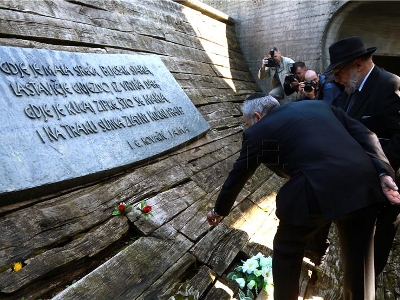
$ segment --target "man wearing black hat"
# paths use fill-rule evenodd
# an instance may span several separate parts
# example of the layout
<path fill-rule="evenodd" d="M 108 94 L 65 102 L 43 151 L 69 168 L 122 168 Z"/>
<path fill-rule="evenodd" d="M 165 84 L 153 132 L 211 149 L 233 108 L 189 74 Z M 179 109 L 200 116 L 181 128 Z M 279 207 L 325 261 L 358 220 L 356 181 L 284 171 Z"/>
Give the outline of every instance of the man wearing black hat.
<path fill-rule="evenodd" d="M 335 105 L 345 110 L 348 115 L 358 120 L 375 133 L 378 137 L 384 152 L 396 173 L 396 182 L 400 185 L 400 77 L 374 65 L 372 55 L 377 49 L 376 47 L 366 48 L 360 37 L 352 36 L 333 43 L 329 48 L 330 59 L 331 63 L 325 71 L 334 73 L 335 81 L 345 86 L 345 91 Z M 400 207 L 391 205 L 387 203 L 378 216 L 375 237 L 375 276 L 379 275 L 385 267 L 400 219 Z M 318 242 L 325 245 L 325 238 Z"/>
<path fill-rule="evenodd" d="M 276 214 L 279 219 L 279 225 L 273 243 L 273 275 L 275 300 L 297 300 L 299 293 L 299 282 L 304 246 L 319 227 L 331 221 L 335 222 L 338 228 L 341 254 L 344 271 L 343 300 L 375 300 L 373 261 L 373 236 L 377 212 L 385 200 L 382 191 L 393 204 L 400 204 L 400 196 L 392 178 L 393 171 L 379 144 L 377 137 L 363 125 L 348 116 L 342 111 L 322 101 L 305 101 L 295 102 L 280 106 L 278 101 L 272 97 L 259 93 L 255 93 L 246 99 L 243 105 L 243 115 L 246 123 L 249 127 L 243 134 L 242 150 L 220 192 L 214 207 L 207 215 L 207 220 L 210 225 L 218 225 L 224 216 L 228 215 L 239 193 L 260 164 L 264 164 L 278 175 L 288 179 L 278 192 L 276 199 Z"/>

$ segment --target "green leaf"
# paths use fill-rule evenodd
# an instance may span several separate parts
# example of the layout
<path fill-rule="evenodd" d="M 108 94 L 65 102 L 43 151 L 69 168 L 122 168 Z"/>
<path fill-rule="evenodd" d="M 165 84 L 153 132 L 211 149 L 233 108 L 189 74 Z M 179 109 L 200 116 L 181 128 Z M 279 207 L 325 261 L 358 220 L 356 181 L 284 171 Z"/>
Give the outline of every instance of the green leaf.
<path fill-rule="evenodd" d="M 240 299 L 243 300 L 247 297 L 246 296 L 242 290 L 240 289 L 239 288 L 238 294 Z"/>
<path fill-rule="evenodd" d="M 121 213 L 118 209 L 117 211 L 113 211 L 112 214 L 113 215 L 120 215 Z"/>
<path fill-rule="evenodd" d="M 247 291 L 247 295 L 246 296 L 250 298 L 248 299 L 254 299 L 254 295 L 251 291 L 251 290 L 248 289 Z"/>
<path fill-rule="evenodd" d="M 240 272 L 242 272 L 242 266 L 238 266 L 234 269 Z"/>

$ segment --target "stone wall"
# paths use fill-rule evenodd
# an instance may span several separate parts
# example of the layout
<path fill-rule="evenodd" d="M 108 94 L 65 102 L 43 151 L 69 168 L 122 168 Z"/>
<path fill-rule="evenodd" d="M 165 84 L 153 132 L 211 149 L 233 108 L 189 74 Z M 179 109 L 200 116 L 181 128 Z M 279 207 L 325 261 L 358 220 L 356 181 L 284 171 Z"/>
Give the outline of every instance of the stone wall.
<path fill-rule="evenodd" d="M 257 72 L 261 65 L 262 58 L 266 56 L 270 47 L 275 46 L 279 48 L 283 56 L 289 57 L 296 61 L 303 61 L 312 69 L 319 71 L 323 70 L 321 47 L 323 45 L 324 31 L 330 19 L 346 1 L 315 1 L 311 4 L 306 1 L 268 1 L 264 0 L 246 1 L 231 1 L 203 0 L 202 2 L 214 7 L 231 16 L 236 22 L 236 29 L 238 38 L 240 45 L 250 69 L 257 83 L 266 91 L 270 89 L 270 85 L 269 81 L 262 81 L 257 78 Z"/>
<path fill-rule="evenodd" d="M 201 0 L 205 3 L 231 16 L 236 22 L 236 29 L 239 43 L 253 75 L 256 79 L 261 60 L 269 48 L 274 45 L 282 49 L 282 54 L 296 60 L 304 61 L 310 67 L 318 71 L 322 71 L 329 65 L 329 57 L 328 48 L 330 44 L 341 38 L 353 35 L 358 35 L 362 37 L 367 47 L 377 46 L 378 50 L 374 54 L 374 61 L 380 66 L 396 74 L 400 74 L 400 67 L 399 42 L 396 34 L 399 30 L 400 26 L 397 21 L 400 15 L 399 11 L 400 5 L 397 1 L 370 1 L 317 1 L 313 2 L 301 1 L 271 1 L 261 0 L 249 1 L 245 0 L 233 1 Z M 257 81 L 266 91 L 269 87 L 267 83 L 261 82 Z"/>

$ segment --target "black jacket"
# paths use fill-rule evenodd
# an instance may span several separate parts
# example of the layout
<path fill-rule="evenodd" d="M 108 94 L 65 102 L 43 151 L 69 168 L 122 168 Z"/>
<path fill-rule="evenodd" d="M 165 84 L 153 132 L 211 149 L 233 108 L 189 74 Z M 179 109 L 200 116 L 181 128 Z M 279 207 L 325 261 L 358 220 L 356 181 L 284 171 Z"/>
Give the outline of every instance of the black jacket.
<path fill-rule="evenodd" d="M 282 187 L 278 193 L 276 201 L 277 209 L 276 213 L 278 218 L 294 225 L 306 225 L 309 221 L 308 206 L 305 186 L 307 181 L 311 186 L 316 196 L 324 218 L 329 221 L 372 204 L 385 201 L 380 185 L 379 174 L 385 172 L 394 177 L 393 170 L 383 152 L 376 136 L 359 122 L 347 116 L 345 112 L 321 101 L 303 101 L 291 103 L 272 109 L 266 116 L 249 128 L 243 134 L 243 143 L 241 152 L 222 188 L 216 202 L 215 211 L 221 215 L 228 215 L 236 198 L 246 182 L 252 175 L 258 166 L 262 163 L 279 175 L 289 179 Z"/>
<path fill-rule="evenodd" d="M 400 171 L 398 171 L 400 167 L 400 77 L 388 72 L 376 65 L 367 79 L 354 104 L 348 113 L 348 115 L 358 120 L 376 134 L 380 140 L 384 151 L 392 166 L 397 172 L 397 181 L 399 182 Z M 341 98 L 335 105 L 346 110 L 348 94 L 344 92 Z"/>

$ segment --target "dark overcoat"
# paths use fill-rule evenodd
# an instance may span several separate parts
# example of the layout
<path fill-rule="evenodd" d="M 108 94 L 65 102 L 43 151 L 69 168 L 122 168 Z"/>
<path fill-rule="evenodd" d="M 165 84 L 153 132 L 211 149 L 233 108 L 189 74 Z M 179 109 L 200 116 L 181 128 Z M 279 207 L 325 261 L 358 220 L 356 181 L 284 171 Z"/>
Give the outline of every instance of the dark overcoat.
<path fill-rule="evenodd" d="M 358 96 L 354 104 L 348 112 L 348 115 L 358 120 L 377 135 L 381 142 L 384 152 L 395 171 L 398 171 L 400 167 L 400 77 L 384 70 L 375 65 Z M 347 106 L 348 96 L 345 91 L 335 105 L 345 110 Z M 397 172 L 397 182 L 400 183 L 399 177 L 400 172 Z"/>
<path fill-rule="evenodd" d="M 309 221 L 309 211 L 306 192 L 306 182 L 312 187 L 325 220 L 330 221 L 349 213 L 376 203 L 386 201 L 380 186 L 379 174 L 385 172 L 393 176 L 393 171 L 381 148 L 377 136 L 359 122 L 347 116 L 345 112 L 321 101 L 302 101 L 286 104 L 272 109 L 266 116 L 244 131 L 242 148 L 240 154 L 220 191 L 215 208 L 216 212 L 221 215 L 228 215 L 237 196 L 258 166 L 262 163 L 279 175 L 288 179 L 279 191 L 276 200 L 277 209 L 276 213 L 278 218 L 294 225 L 307 225 Z"/>

